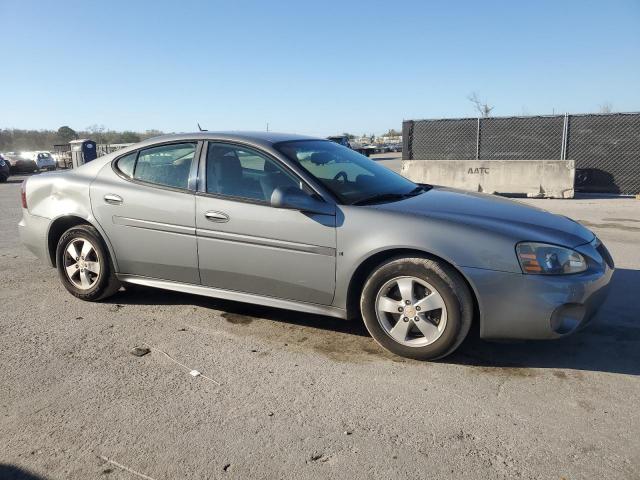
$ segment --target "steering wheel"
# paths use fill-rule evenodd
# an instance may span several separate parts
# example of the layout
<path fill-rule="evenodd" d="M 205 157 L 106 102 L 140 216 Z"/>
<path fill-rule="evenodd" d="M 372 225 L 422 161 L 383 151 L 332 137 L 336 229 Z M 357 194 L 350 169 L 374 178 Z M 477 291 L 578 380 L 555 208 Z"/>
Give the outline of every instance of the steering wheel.
<path fill-rule="evenodd" d="M 344 171 L 339 171 L 334 177 L 333 179 L 335 180 L 339 180 L 341 176 L 343 180 L 341 181 L 346 182 L 348 181 L 348 177 L 346 172 Z"/>

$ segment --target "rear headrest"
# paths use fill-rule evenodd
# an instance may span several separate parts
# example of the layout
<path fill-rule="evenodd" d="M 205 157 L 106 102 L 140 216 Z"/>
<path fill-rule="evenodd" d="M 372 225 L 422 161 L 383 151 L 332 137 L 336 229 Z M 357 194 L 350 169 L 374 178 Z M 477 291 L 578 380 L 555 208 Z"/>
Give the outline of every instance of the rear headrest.
<path fill-rule="evenodd" d="M 280 171 L 275 165 L 275 164 L 269 161 L 265 160 L 264 167 L 264 171 L 268 173 L 279 173 Z"/>
<path fill-rule="evenodd" d="M 327 152 L 314 152 L 309 158 L 309 160 L 313 163 L 317 165 L 323 165 L 329 163 L 333 160 L 334 160 L 334 156 L 331 153 Z"/>
<path fill-rule="evenodd" d="M 224 157 L 231 158 L 237 158 L 235 150 L 227 147 L 215 146 L 210 146 L 208 151 L 207 160 L 212 161 L 218 161 Z"/>

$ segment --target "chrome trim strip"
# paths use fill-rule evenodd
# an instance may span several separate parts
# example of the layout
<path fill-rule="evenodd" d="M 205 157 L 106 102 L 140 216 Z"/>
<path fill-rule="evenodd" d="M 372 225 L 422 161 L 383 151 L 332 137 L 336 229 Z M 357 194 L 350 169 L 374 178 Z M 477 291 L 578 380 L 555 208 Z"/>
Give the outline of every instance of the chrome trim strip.
<path fill-rule="evenodd" d="M 276 248 L 326 256 L 336 256 L 336 248 L 299 243 L 263 237 L 259 237 L 233 233 L 197 228 L 196 233 L 198 237 L 231 242 L 242 243 L 266 247 Z"/>
<path fill-rule="evenodd" d="M 336 249 L 331 247 L 327 247 L 286 241 L 282 240 L 211 230 L 158 222 L 118 216 L 113 216 L 112 220 L 114 224 L 131 227 L 167 232 L 190 235 L 196 235 L 200 237 L 215 240 L 249 244 L 258 246 L 276 248 L 299 252 L 336 257 Z"/>
<path fill-rule="evenodd" d="M 144 220 L 118 216 L 113 216 L 112 220 L 114 224 L 132 227 L 175 233 L 191 235 L 195 235 L 195 227 L 191 227 Z"/>
<path fill-rule="evenodd" d="M 330 316 L 337 318 L 346 319 L 346 310 L 332 306 L 308 303 L 240 292 L 204 286 L 157 279 L 135 275 L 123 274 L 117 274 L 117 278 L 121 281 L 141 285 L 175 291 L 192 294 L 260 305 L 276 308 L 299 311 L 307 313 Z"/>

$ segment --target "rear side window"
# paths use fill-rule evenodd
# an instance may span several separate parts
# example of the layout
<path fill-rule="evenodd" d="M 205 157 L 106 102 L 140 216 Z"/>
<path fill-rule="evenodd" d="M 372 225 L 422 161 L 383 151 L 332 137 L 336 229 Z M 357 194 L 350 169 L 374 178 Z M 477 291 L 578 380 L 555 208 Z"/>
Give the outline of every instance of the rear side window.
<path fill-rule="evenodd" d="M 117 167 L 123 174 L 138 180 L 159 185 L 183 189 L 187 189 L 191 164 L 195 154 L 196 143 L 180 143 L 149 148 L 126 155 L 118 161 Z"/>
<path fill-rule="evenodd" d="M 117 166 L 121 173 L 122 173 L 128 177 L 133 177 L 133 173 L 137 156 L 137 152 L 133 152 L 119 159 L 117 163 Z"/>

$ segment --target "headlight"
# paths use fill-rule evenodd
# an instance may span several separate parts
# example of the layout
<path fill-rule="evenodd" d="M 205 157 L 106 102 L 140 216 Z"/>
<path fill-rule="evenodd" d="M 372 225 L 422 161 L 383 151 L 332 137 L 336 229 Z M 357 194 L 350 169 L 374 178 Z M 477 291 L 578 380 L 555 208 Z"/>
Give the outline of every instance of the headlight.
<path fill-rule="evenodd" d="M 584 257 L 579 253 L 571 249 L 548 244 L 531 242 L 523 242 L 516 245 L 516 251 L 523 273 L 530 274 L 549 274 L 553 275 L 570 274 L 582 272 L 587 269 L 587 263 Z"/>
<path fill-rule="evenodd" d="M 0 166 L 4 166 L 5 165 L 5 161 L 2 159 L 0 159 Z"/>

